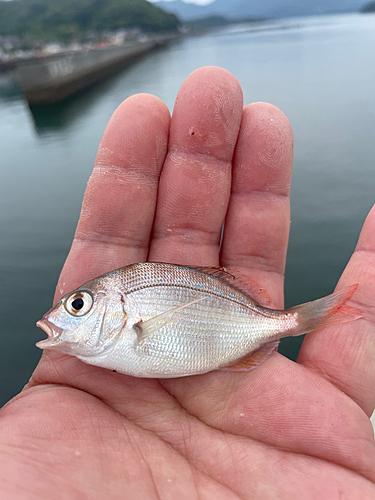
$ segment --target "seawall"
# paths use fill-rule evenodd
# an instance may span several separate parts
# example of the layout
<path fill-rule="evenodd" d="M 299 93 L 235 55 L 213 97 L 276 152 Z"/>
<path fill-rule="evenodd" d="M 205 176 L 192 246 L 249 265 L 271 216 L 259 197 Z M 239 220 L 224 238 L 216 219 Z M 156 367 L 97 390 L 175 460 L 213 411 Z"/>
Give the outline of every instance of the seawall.
<path fill-rule="evenodd" d="M 142 42 L 133 42 L 122 46 L 68 53 L 51 58 L 39 59 L 18 66 L 18 76 L 21 87 L 27 100 L 30 105 L 47 104 L 60 101 L 81 90 L 91 84 L 122 69 L 139 57 L 151 51 L 166 45 L 172 39 L 170 37 L 149 40 Z"/>

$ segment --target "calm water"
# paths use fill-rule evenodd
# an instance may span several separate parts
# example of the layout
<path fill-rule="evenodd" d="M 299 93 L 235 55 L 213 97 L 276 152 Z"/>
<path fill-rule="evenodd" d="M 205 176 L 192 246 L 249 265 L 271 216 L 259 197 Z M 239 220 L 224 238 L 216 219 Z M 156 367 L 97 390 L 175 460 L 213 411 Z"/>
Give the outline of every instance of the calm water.
<path fill-rule="evenodd" d="M 18 90 L 3 78 L 0 82 L 0 272 L 1 296 L 0 405 L 18 392 L 27 381 L 40 356 L 40 352 L 34 345 L 44 334 L 33 325 L 51 305 L 54 288 L 73 236 L 86 183 L 91 171 L 99 141 L 109 118 L 121 101 L 134 93 L 147 92 L 159 96 L 172 109 L 179 86 L 192 70 L 205 65 L 219 65 L 231 71 L 243 85 L 245 102 L 268 101 L 278 106 L 290 119 L 295 134 L 295 170 L 292 188 L 292 224 L 286 276 L 286 304 L 290 306 L 331 292 L 353 250 L 364 219 L 375 200 L 375 65 L 375 15 L 295 19 L 272 25 L 270 30 L 252 31 L 249 25 L 234 26 L 218 34 L 184 40 L 163 51 L 151 54 L 118 76 L 95 87 L 62 105 L 46 107 L 31 112 Z M 282 351 L 293 356 L 297 349 L 296 338 L 283 344 Z"/>

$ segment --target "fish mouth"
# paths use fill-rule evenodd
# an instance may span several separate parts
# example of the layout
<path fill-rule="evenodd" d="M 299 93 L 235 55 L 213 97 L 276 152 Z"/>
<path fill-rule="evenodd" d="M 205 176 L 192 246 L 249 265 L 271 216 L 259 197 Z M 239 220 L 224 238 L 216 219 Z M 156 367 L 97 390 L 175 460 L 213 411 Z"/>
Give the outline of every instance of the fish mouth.
<path fill-rule="evenodd" d="M 61 334 L 62 334 L 63 330 L 44 318 L 37 322 L 36 326 L 40 328 L 47 334 L 48 338 L 43 340 L 36 343 L 36 346 L 42 349 L 53 347 L 59 343 L 59 339 Z"/>

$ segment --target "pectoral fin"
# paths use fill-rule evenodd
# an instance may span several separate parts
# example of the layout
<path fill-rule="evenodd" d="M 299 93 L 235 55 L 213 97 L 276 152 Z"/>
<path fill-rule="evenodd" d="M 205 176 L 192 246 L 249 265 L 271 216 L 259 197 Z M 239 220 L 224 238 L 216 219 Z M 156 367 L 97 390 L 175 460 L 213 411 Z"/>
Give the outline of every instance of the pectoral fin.
<path fill-rule="evenodd" d="M 193 304 L 206 299 L 206 297 L 201 297 L 201 298 L 191 301 L 185 304 L 169 310 L 165 312 L 155 316 L 147 320 L 138 322 L 134 327 L 137 333 L 137 343 L 139 343 L 165 326 L 179 320 L 182 316 L 174 318 L 171 317 L 173 314 L 186 308 Z"/>

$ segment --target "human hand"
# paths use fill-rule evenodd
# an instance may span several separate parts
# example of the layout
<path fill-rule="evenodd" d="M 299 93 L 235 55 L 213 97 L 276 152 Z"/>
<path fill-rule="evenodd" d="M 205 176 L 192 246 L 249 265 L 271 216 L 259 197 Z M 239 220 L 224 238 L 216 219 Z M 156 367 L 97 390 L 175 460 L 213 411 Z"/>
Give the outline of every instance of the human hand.
<path fill-rule="evenodd" d="M 375 251 L 375 208 L 366 221 L 356 250 L 337 287 L 360 283 L 352 303 L 364 311 L 364 319 L 309 334 L 304 341 L 297 364 L 276 353 L 253 372 L 214 372 L 199 376 L 159 380 L 138 379 L 85 364 L 73 357 L 46 351 L 25 390 L 2 409 L 0 416 L 0 487 L 2 500 L 27 499 L 203 499 L 369 499 L 375 497 L 375 451 L 372 427 L 369 420 L 375 404 L 375 324 L 374 307 Z M 167 107 L 157 98 L 142 94 L 126 100 L 113 115 L 101 141 L 93 174 L 90 178 L 76 235 L 57 287 L 56 298 L 103 273 L 126 264 L 148 260 L 233 268 L 265 286 L 277 308 L 283 307 L 283 277 L 289 225 L 289 191 L 292 161 L 292 134 L 286 117 L 272 105 L 257 103 L 242 108 L 242 93 L 238 83 L 231 74 L 218 68 L 203 68 L 193 73 L 180 89 L 171 123 Z M 227 217 L 222 247 L 218 252 L 223 218 Z"/>

